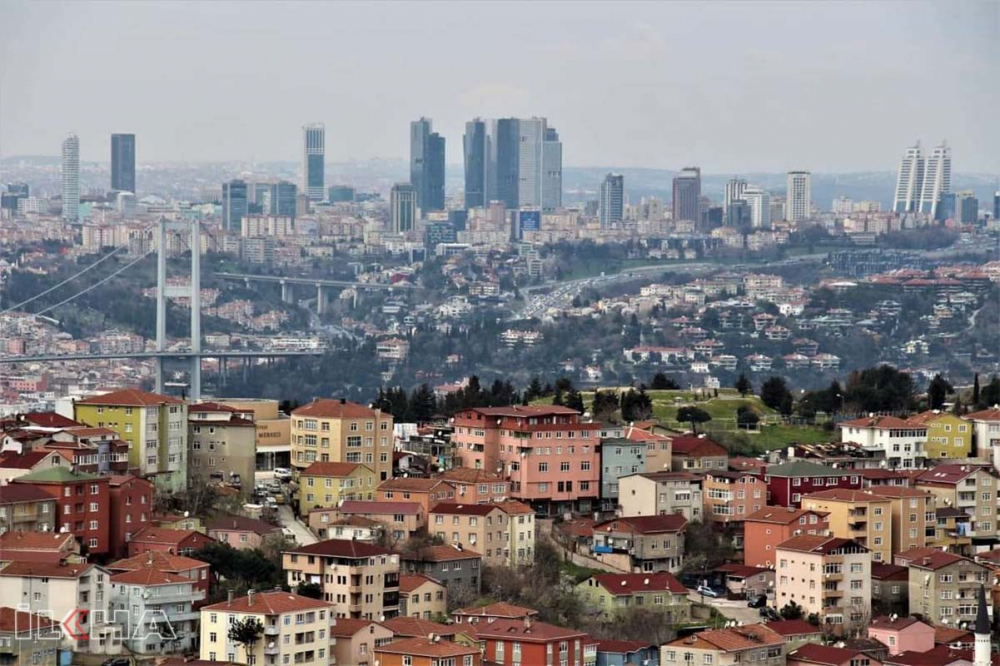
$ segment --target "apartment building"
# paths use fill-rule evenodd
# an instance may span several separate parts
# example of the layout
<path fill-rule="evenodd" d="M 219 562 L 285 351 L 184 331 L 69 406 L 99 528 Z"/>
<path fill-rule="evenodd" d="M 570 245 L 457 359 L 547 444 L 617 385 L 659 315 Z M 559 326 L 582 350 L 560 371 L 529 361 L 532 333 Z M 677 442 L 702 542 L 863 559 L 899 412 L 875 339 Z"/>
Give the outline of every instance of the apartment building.
<path fill-rule="evenodd" d="M 891 550 L 893 554 L 915 549 L 922 549 L 932 544 L 936 538 L 937 520 L 935 495 L 927 490 L 897 486 L 876 486 L 868 489 L 871 493 L 888 500 L 891 504 L 892 524 L 892 539 Z"/>
<path fill-rule="evenodd" d="M 767 502 L 767 486 L 760 478 L 753 474 L 745 472 L 734 472 L 723 470 L 705 472 L 702 494 L 704 503 L 704 515 L 706 520 L 719 523 L 742 523 L 745 518 L 766 506 Z"/>
<path fill-rule="evenodd" d="M 447 615 L 447 587 L 439 581 L 423 574 L 402 574 L 400 578 L 400 603 L 399 612 L 401 616 L 429 619 Z"/>
<path fill-rule="evenodd" d="M 972 560 L 955 554 L 929 548 L 896 555 L 896 563 L 909 569 L 909 615 L 918 615 L 935 625 L 956 625 L 974 622 L 977 614 L 979 587 L 990 582 L 992 574 L 989 568 Z"/>
<path fill-rule="evenodd" d="M 393 631 L 374 621 L 367 620 L 344 618 L 338 618 L 331 630 L 331 635 L 336 638 L 336 645 L 331 647 L 331 654 L 334 658 L 329 663 L 338 665 L 371 666 L 374 662 L 376 649 L 392 642 L 394 638 Z"/>
<path fill-rule="evenodd" d="M 22 611 L 9 607 L 0 607 L 0 661 L 9 666 L 55 666 L 58 662 L 58 651 L 54 642 L 46 639 L 47 633 L 60 631 L 57 620 L 51 618 Z"/>
<path fill-rule="evenodd" d="M 1000 481 L 996 471 L 986 463 L 979 465 L 951 463 L 938 465 L 921 473 L 916 479 L 916 488 L 926 490 L 934 494 L 936 507 L 952 507 L 967 514 L 970 518 L 967 535 L 973 544 L 991 544 L 996 540 L 998 531 L 997 506 L 997 492 Z"/>
<path fill-rule="evenodd" d="M 817 614 L 821 622 L 832 625 L 833 633 L 842 633 L 845 626 L 860 629 L 870 618 L 871 588 L 871 552 L 853 540 L 837 537 L 804 535 L 793 537 L 778 545 L 776 551 L 777 561 L 774 604 L 779 609 L 793 601 L 801 606 L 805 615 Z"/>
<path fill-rule="evenodd" d="M 439 636 L 434 635 L 430 637 L 413 637 L 394 641 L 376 648 L 375 653 L 377 662 L 384 666 L 482 666 L 482 656 L 478 649 L 443 639 Z"/>
<path fill-rule="evenodd" d="M 461 549 L 450 546 L 428 546 L 416 551 L 401 554 L 401 571 L 411 574 L 422 574 L 442 582 L 448 589 L 471 590 L 478 594 L 481 590 L 482 557 L 478 552 Z"/>
<path fill-rule="evenodd" d="M 951 413 L 938 410 L 929 410 L 913 416 L 907 419 L 908 423 L 919 425 L 926 427 L 926 442 L 925 446 L 926 458 L 929 462 L 945 459 L 964 459 L 973 456 L 973 424 Z"/>
<path fill-rule="evenodd" d="M 265 592 L 250 592 L 246 595 L 203 607 L 200 612 L 200 659 L 204 661 L 216 661 L 234 664 L 265 666 L 282 666 L 286 664 L 326 664 L 336 642 L 333 632 L 335 622 L 332 604 L 319 600 L 281 591 Z M 250 618 L 257 620 L 263 627 L 263 636 L 253 645 L 249 655 L 243 645 L 236 643 L 229 638 L 229 627 Z"/>
<path fill-rule="evenodd" d="M 113 429 L 118 438 L 128 444 L 129 468 L 138 469 L 141 476 L 154 478 L 158 489 L 168 492 L 180 492 L 186 488 L 188 473 L 188 407 L 185 402 L 174 397 L 130 389 L 126 389 L 75 401 L 74 406 L 74 419 L 89 426 Z"/>
<path fill-rule="evenodd" d="M 926 449 L 928 429 L 927 425 L 921 422 L 913 422 L 893 416 L 871 416 L 842 422 L 836 425 L 840 429 L 842 442 L 859 444 L 865 451 L 884 456 L 890 469 L 917 469 L 923 466 L 928 453 Z"/>
<path fill-rule="evenodd" d="M 804 496 L 801 501 L 803 509 L 819 512 L 826 514 L 827 527 L 831 535 L 846 539 L 852 539 L 869 550 L 874 562 L 890 562 L 892 554 L 892 506 L 890 500 L 864 490 L 831 489 Z"/>
<path fill-rule="evenodd" d="M 159 551 L 150 551 L 130 558 L 117 560 L 107 566 L 108 571 L 113 575 L 120 573 L 152 568 L 164 573 L 182 577 L 192 582 L 201 599 L 207 598 L 210 584 L 210 566 L 207 562 L 180 555 L 175 555 Z M 197 601 L 195 607 L 203 605 L 203 601 Z"/>
<path fill-rule="evenodd" d="M 506 500 L 495 505 L 507 514 L 507 520 L 510 552 L 512 561 L 518 566 L 531 565 L 534 561 L 536 528 L 534 511 L 527 505 L 515 500 Z"/>
<path fill-rule="evenodd" d="M 54 531 L 57 521 L 56 508 L 56 499 L 43 489 L 29 484 L 7 484 L 0 487 L 0 534 L 10 531 Z"/>
<path fill-rule="evenodd" d="M 645 446 L 645 467 L 642 471 L 648 472 L 665 471 L 671 471 L 672 455 L 671 437 L 666 435 L 637 427 L 630 426 L 625 429 L 624 438 L 629 441 Z"/>
<path fill-rule="evenodd" d="M 424 508 L 420 502 L 408 501 L 345 501 L 339 508 L 339 514 L 345 517 L 356 517 L 365 518 L 378 523 L 395 539 L 402 541 L 414 535 L 426 526 L 427 518 Z M 310 524 L 312 527 L 312 514 L 310 514 Z M 320 510 L 320 516 L 324 515 L 325 511 Z"/>
<path fill-rule="evenodd" d="M 509 481 L 511 497 L 527 503 L 539 514 L 555 515 L 566 512 L 589 512 L 597 505 L 600 489 L 600 424 L 580 421 L 580 413 L 563 406 L 512 406 L 491 408 L 477 408 L 460 411 L 454 417 L 454 432 L 452 437 L 456 459 L 462 467 L 487 470 L 501 475 Z"/>
<path fill-rule="evenodd" d="M 68 531 L 75 535 L 91 554 L 97 555 L 120 551 L 118 546 L 112 549 L 110 541 L 110 516 L 109 477 L 74 472 L 66 467 L 52 467 L 45 470 L 31 473 L 18 478 L 14 483 L 30 485 L 47 493 L 56 500 L 55 519 L 55 529 Z"/>
<path fill-rule="evenodd" d="M 205 402 L 188 406 L 188 432 L 190 468 L 190 475 L 206 481 L 224 482 L 240 490 L 243 497 L 248 497 L 253 488 L 256 468 L 256 429 L 252 411 L 241 412 L 230 406 L 214 402 Z"/>
<path fill-rule="evenodd" d="M 287 573 L 288 585 L 293 588 L 302 582 L 318 584 L 322 586 L 324 600 L 334 605 L 337 616 L 360 619 L 392 618 L 399 612 L 399 580 L 400 574 L 399 555 L 387 549 L 357 541 L 331 539 L 306 546 L 298 546 L 283 553 L 283 567 Z"/>
<path fill-rule="evenodd" d="M 454 487 L 456 500 L 465 503 L 501 503 L 510 497 L 510 491 L 509 482 L 503 477 L 498 474 L 483 469 L 461 468 L 454 468 L 438 473 L 435 477 L 446 481 Z"/>
<path fill-rule="evenodd" d="M 428 517 L 428 532 L 432 535 L 441 538 L 447 544 L 482 553 L 485 565 L 514 565 L 524 561 L 511 552 L 510 520 L 508 514 L 497 505 L 462 504 L 442 502 L 435 505 Z"/>
<path fill-rule="evenodd" d="M 604 439 L 600 448 L 601 468 L 601 481 L 600 494 L 602 511 L 614 511 L 618 508 L 619 488 L 619 479 L 624 475 L 640 473 L 647 471 L 646 462 L 647 445 L 643 442 L 634 441 L 623 438 L 616 439 Z"/>
<path fill-rule="evenodd" d="M 831 489 L 861 489 L 861 479 L 859 471 L 839 469 L 828 466 L 802 460 L 795 460 L 784 464 L 762 467 L 758 474 L 768 486 L 768 505 L 799 508 L 803 495 Z"/>
<path fill-rule="evenodd" d="M 694 665 L 731 666 L 754 663 L 760 666 L 785 666 L 786 642 L 784 637 L 763 624 L 753 624 L 742 626 L 702 631 L 664 644 L 660 649 L 660 666 L 690 666 Z"/>
<path fill-rule="evenodd" d="M 777 546 L 795 536 L 806 535 L 828 535 L 828 527 L 825 513 L 804 509 L 797 509 L 789 507 L 766 507 L 747 517 L 744 523 L 744 564 L 749 566 L 771 568 L 775 567 Z"/>
<path fill-rule="evenodd" d="M 155 627 L 155 631 L 123 634 L 123 644 L 130 652 L 143 655 L 185 652 L 192 650 L 197 644 L 198 603 L 205 599 L 205 593 L 198 587 L 197 582 L 178 574 L 165 572 L 154 566 L 150 566 L 110 575 L 111 591 L 110 608 L 117 624 L 127 617 L 129 627 Z"/>
<path fill-rule="evenodd" d="M 596 666 L 596 641 L 576 629 L 559 627 L 529 619 L 499 619 L 489 623 L 477 623 L 476 633 L 483 647 L 483 657 L 486 662 L 498 666 L 514 666 L 518 664 L 548 664 Z M 593 648 L 588 656 L 585 646 Z"/>
<path fill-rule="evenodd" d="M 700 520 L 704 509 L 703 494 L 703 477 L 691 472 L 648 472 L 623 476 L 619 480 L 619 504 L 623 515 L 634 516 L 676 514 L 682 515 L 688 520 Z"/>
<path fill-rule="evenodd" d="M 657 573 L 615 574 L 611 573 L 595 575 L 577 584 L 576 588 L 587 605 L 593 611 L 612 615 L 617 611 L 624 608 L 637 607 L 667 614 L 670 622 L 680 624 L 691 622 L 691 602 L 688 596 L 688 590 L 669 571 Z"/>
<path fill-rule="evenodd" d="M 128 545 L 133 535 L 151 525 L 155 485 L 152 481 L 132 475 L 113 475 L 108 477 L 108 485 L 110 512 L 109 519 L 109 545 L 112 557 L 125 557 L 128 552 Z"/>
<path fill-rule="evenodd" d="M 976 456 L 980 459 L 991 461 L 995 469 L 1000 470 L 1000 407 L 995 406 L 991 408 L 974 412 L 964 415 L 963 419 L 971 424 Z"/>
<path fill-rule="evenodd" d="M 27 532 L 15 531 L 0 533 L 0 567 L 11 561 L 36 562 L 45 562 L 56 563 L 61 562 L 76 563 L 86 561 L 86 557 L 81 556 L 79 542 L 71 533 L 47 532 Z"/>
<path fill-rule="evenodd" d="M 237 549 L 249 549 L 260 548 L 268 538 L 281 538 L 281 527 L 264 521 L 244 516 L 222 514 L 207 521 L 206 528 L 209 537 L 222 543 L 226 543 Z"/>
<path fill-rule="evenodd" d="M 175 555 L 190 556 L 202 548 L 216 541 L 212 538 L 194 529 L 179 529 L 148 527 L 136 533 L 128 543 L 129 558 L 151 551 L 157 551 Z"/>
<path fill-rule="evenodd" d="M 300 472 L 298 493 L 299 507 L 299 514 L 304 516 L 317 509 L 337 507 L 342 500 L 373 500 L 375 495 L 376 477 L 375 472 L 366 465 L 358 463 L 326 462 L 315 462 Z"/>
<path fill-rule="evenodd" d="M 449 482 L 440 479 L 418 478 L 393 478 L 383 482 L 377 487 L 376 500 L 380 502 L 415 502 L 420 505 L 424 515 L 428 515 L 432 507 L 439 502 L 457 502 L 457 488 Z"/>
<path fill-rule="evenodd" d="M 707 472 L 713 470 L 722 471 L 728 469 L 728 452 L 726 448 L 703 435 L 673 437 L 671 444 L 671 470 L 676 472 L 681 471 L 688 471 Z"/>
<path fill-rule="evenodd" d="M 595 558 L 615 566 L 620 570 L 642 573 L 666 571 L 677 574 L 683 565 L 684 549 L 684 538 L 683 533 L 688 521 L 680 514 L 665 514 L 653 516 L 629 516 L 617 518 L 594 525 L 592 551 Z"/>
<path fill-rule="evenodd" d="M 363 464 L 375 472 L 376 482 L 385 481 L 392 476 L 393 430 L 392 415 L 341 399 L 316 399 L 311 403 L 293 410 L 291 417 L 291 455 L 293 468 L 297 474 L 315 462 L 337 462 Z"/>

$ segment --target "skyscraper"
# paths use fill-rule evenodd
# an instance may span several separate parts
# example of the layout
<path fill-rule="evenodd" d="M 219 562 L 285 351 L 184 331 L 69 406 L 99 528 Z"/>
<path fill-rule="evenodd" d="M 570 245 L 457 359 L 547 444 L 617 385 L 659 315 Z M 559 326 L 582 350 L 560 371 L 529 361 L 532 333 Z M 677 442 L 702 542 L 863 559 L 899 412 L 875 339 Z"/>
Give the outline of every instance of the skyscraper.
<path fill-rule="evenodd" d="M 673 180 L 672 204 L 673 216 L 674 221 L 682 220 L 698 222 L 700 218 L 700 204 L 701 190 L 700 167 L 689 167 L 682 170 Z"/>
<path fill-rule="evenodd" d="M 514 118 L 501 118 L 484 123 L 486 130 L 485 151 L 477 140 L 468 142 L 467 154 L 474 158 L 481 152 L 485 154 L 485 168 L 483 206 L 488 205 L 490 201 L 502 201 L 508 209 L 535 208 L 549 211 L 562 207 L 562 145 L 557 130 L 549 126 L 545 118 L 518 119 Z M 476 136 L 478 119 L 467 124 L 467 135 Z M 473 183 L 478 176 L 478 171 L 474 171 Z"/>
<path fill-rule="evenodd" d="M 807 171 L 788 171 L 787 176 L 787 190 L 785 208 L 785 218 L 791 222 L 799 222 L 809 218 L 811 214 L 811 174 Z"/>
<path fill-rule="evenodd" d="M 235 179 L 222 184 L 222 221 L 224 230 L 237 234 L 241 233 L 243 219 L 248 213 L 249 200 L 247 183 L 243 180 Z"/>
<path fill-rule="evenodd" d="M 546 211 L 552 211 L 562 207 L 562 144 L 555 128 L 547 126 L 542 151 L 542 209 Z"/>
<path fill-rule="evenodd" d="M 323 123 L 314 123 L 303 126 L 303 138 L 302 189 L 311 201 L 322 201 L 324 196 L 325 172 L 325 127 Z"/>
<path fill-rule="evenodd" d="M 415 187 L 409 183 L 397 183 L 392 187 L 390 195 L 390 229 L 392 233 L 404 233 L 412 230 L 416 218 L 417 196 Z"/>
<path fill-rule="evenodd" d="M 463 141 L 464 163 L 464 188 L 465 208 L 480 208 L 486 206 L 487 152 L 487 131 L 486 124 L 482 119 L 477 118 L 466 123 Z"/>
<path fill-rule="evenodd" d="M 744 192 L 744 197 L 750 212 L 750 218 L 751 226 L 755 229 L 771 229 L 771 205 L 769 192 L 757 186 L 748 186 Z"/>
<path fill-rule="evenodd" d="M 733 178 L 727 182 L 725 187 L 723 207 L 725 213 L 734 200 L 743 200 L 743 194 L 747 186 L 747 181 L 739 178 Z"/>
<path fill-rule="evenodd" d="M 62 144 L 62 219 L 72 222 L 79 220 L 80 191 L 79 178 L 79 138 L 74 134 L 70 134 Z"/>
<path fill-rule="evenodd" d="M 268 190 L 265 194 L 267 207 L 262 211 L 272 215 L 285 216 L 294 218 L 296 214 L 296 205 L 298 193 L 298 188 L 294 183 L 284 180 L 268 184 Z"/>
<path fill-rule="evenodd" d="M 949 193 L 951 189 L 951 149 L 944 142 L 939 146 L 935 147 L 929 156 L 925 159 L 923 171 L 923 181 L 920 189 L 919 212 L 928 214 L 933 218 L 936 213 L 936 206 L 942 193 Z"/>
<path fill-rule="evenodd" d="M 897 183 L 894 198 L 893 211 L 897 213 L 913 212 L 917 210 L 923 179 L 924 160 L 921 146 L 918 140 L 915 146 L 909 147 L 901 160 L 897 178 Z"/>
<path fill-rule="evenodd" d="M 960 223 L 965 224 L 975 224 L 978 220 L 979 202 L 973 190 L 965 190 L 955 194 L 955 215 Z"/>
<path fill-rule="evenodd" d="M 442 210 L 444 206 L 444 164 L 445 142 L 443 137 L 433 132 L 432 119 L 422 117 L 410 124 L 410 181 L 416 192 L 418 208 L 423 212 Z"/>
<path fill-rule="evenodd" d="M 621 222 L 623 218 L 624 194 L 624 177 L 620 174 L 608 173 L 600 187 L 599 215 L 601 228 L 610 228 Z"/>
<path fill-rule="evenodd" d="M 490 122 L 490 134 L 488 141 L 487 191 L 485 201 L 486 205 L 493 201 L 500 201 L 509 209 L 517 209 L 519 204 L 519 121 L 514 118 L 502 118 Z"/>
<path fill-rule="evenodd" d="M 135 193 L 136 184 L 135 177 L 135 134 L 111 134 L 111 189 L 115 191 L 122 191 Z"/>

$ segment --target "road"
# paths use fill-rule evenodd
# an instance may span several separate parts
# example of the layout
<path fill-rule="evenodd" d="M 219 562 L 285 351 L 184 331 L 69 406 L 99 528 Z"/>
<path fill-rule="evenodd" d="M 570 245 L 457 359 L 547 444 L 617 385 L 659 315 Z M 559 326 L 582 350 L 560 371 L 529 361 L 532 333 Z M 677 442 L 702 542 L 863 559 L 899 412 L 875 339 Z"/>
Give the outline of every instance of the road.
<path fill-rule="evenodd" d="M 294 534 L 294 538 L 299 545 L 310 545 L 319 541 L 303 524 L 296 520 L 290 507 L 286 504 L 278 506 L 278 511 L 279 519 L 283 527 L 290 529 Z"/>
<path fill-rule="evenodd" d="M 719 598 L 702 597 L 701 595 L 695 592 L 690 592 L 688 596 L 691 601 L 713 607 L 726 618 L 747 624 L 753 624 L 761 621 L 758 609 L 748 608 L 746 600 L 730 600 Z"/>

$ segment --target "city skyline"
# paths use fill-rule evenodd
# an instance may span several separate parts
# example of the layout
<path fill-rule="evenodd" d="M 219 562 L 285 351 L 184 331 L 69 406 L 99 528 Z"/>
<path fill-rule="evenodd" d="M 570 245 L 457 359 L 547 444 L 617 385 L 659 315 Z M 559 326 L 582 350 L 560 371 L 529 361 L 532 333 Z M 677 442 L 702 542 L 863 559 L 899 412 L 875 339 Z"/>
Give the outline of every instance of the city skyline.
<path fill-rule="evenodd" d="M 295 27 L 279 36 L 261 30 L 287 11 L 264 3 L 245 13 L 223 3 L 206 7 L 204 27 L 192 26 L 185 13 L 167 5 L 64 5 L 50 17 L 33 5 L 12 3 L 0 32 L 5 45 L 0 84 L 33 103 L 25 106 L 9 93 L 0 102 L 0 156 L 53 154 L 58 141 L 71 131 L 83 137 L 81 160 L 107 159 L 107 149 L 93 138 L 124 131 L 141 135 L 143 161 L 292 160 L 297 152 L 296 128 L 309 121 L 324 121 L 329 131 L 328 159 L 406 158 L 405 123 L 422 115 L 434 118 L 437 131 L 448 140 L 447 164 L 461 164 L 463 124 L 473 117 L 546 116 L 555 122 L 567 147 L 564 164 L 649 167 L 697 164 L 706 172 L 785 171 L 798 168 L 834 172 L 894 169 L 899 149 L 920 136 L 946 136 L 968 172 L 1000 172 L 1000 159 L 990 150 L 998 131 L 988 118 L 997 101 L 997 29 L 989 3 L 967 3 L 961 12 L 949 12 L 946 4 L 926 2 L 900 14 L 893 3 L 853 6 L 792 4 L 684 5 L 621 5 L 627 20 L 611 25 L 599 20 L 599 8 L 583 6 L 569 17 L 555 4 L 540 4 L 532 22 L 490 4 L 477 9 L 394 6 L 393 12 L 359 5 L 294 5 Z M 507 30 L 524 48 L 508 50 L 500 65 L 470 46 L 473 20 Z M 379 104 L 392 71 L 415 52 L 436 66 L 418 82 L 401 82 L 396 104 Z M 447 17 L 449 39 L 414 52 L 411 37 L 393 28 L 408 21 L 420 25 Z M 280 73 L 278 94 L 294 94 L 295 104 L 261 103 L 255 84 L 261 71 Z M 962 98 L 965 102 L 912 105 L 901 115 L 898 106 L 928 79 L 936 81 L 938 100 Z M 582 70 L 605 83 L 602 98 L 630 98 L 630 104 L 592 104 L 593 90 L 574 81 Z M 352 26 L 365 21 L 399 37 L 397 44 L 361 36 Z M 235 29 L 219 40 L 198 38 L 209 25 L 234 21 Z M 241 123 L 226 123 L 213 96 L 241 109 Z M 105 42 L 135 51 L 135 57 L 108 68 L 114 50 L 99 46 Z M 189 68 L 204 72 L 178 95 L 167 94 Z M 725 54 L 698 48 L 706 34 L 727 44 Z M 64 105 L 47 103 L 63 92 L 79 102 L 68 115 Z M 328 75 L 351 78 L 349 87 L 318 85 Z M 223 48 L 248 65 L 233 73 Z M 840 36 L 834 41 L 814 39 L 820 27 Z M 185 49 L 157 49 L 157 45 L 177 38 Z M 52 21 L 54 29 L 38 32 L 23 27 Z M 268 34 L 267 48 L 256 49 L 255 34 Z M 318 35 L 333 28 L 337 39 L 321 40 Z M 143 102 L 155 96 L 163 102 L 153 108 Z M 319 62 L 334 70 L 319 77 Z M 684 68 L 664 66 L 683 57 Z M 913 34 L 933 35 L 929 40 L 911 40 Z M 378 59 L 371 43 L 387 51 Z M 879 27 L 890 23 L 900 29 L 886 32 Z M 233 79 L 216 75 L 224 68 Z"/>

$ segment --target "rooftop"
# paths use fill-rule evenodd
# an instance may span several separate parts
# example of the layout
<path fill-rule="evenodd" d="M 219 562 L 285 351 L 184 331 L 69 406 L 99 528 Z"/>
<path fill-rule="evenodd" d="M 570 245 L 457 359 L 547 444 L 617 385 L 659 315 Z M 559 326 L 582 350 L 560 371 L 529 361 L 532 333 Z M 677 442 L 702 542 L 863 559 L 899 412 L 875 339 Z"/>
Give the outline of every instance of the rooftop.
<path fill-rule="evenodd" d="M 202 610 L 214 610 L 235 613 L 253 613 L 271 615 L 315 609 L 327 609 L 332 608 L 332 604 L 319 600 L 283 591 L 273 591 L 271 592 L 260 592 L 236 598 L 231 601 L 223 601 L 203 608 Z"/>
<path fill-rule="evenodd" d="M 304 546 L 297 546 L 286 551 L 287 553 L 326 556 L 358 559 L 393 554 L 391 550 L 360 541 L 337 539 L 331 539 Z"/>
<path fill-rule="evenodd" d="M 375 418 L 376 414 L 375 410 L 356 403 L 338 399 L 316 399 L 311 403 L 300 407 L 292 411 L 292 416 L 334 419 L 341 418 Z"/>
<path fill-rule="evenodd" d="M 184 404 L 182 400 L 171 396 L 142 391 L 135 389 L 125 389 L 77 400 L 75 404 L 82 405 L 125 406 L 156 406 L 168 404 Z"/>

